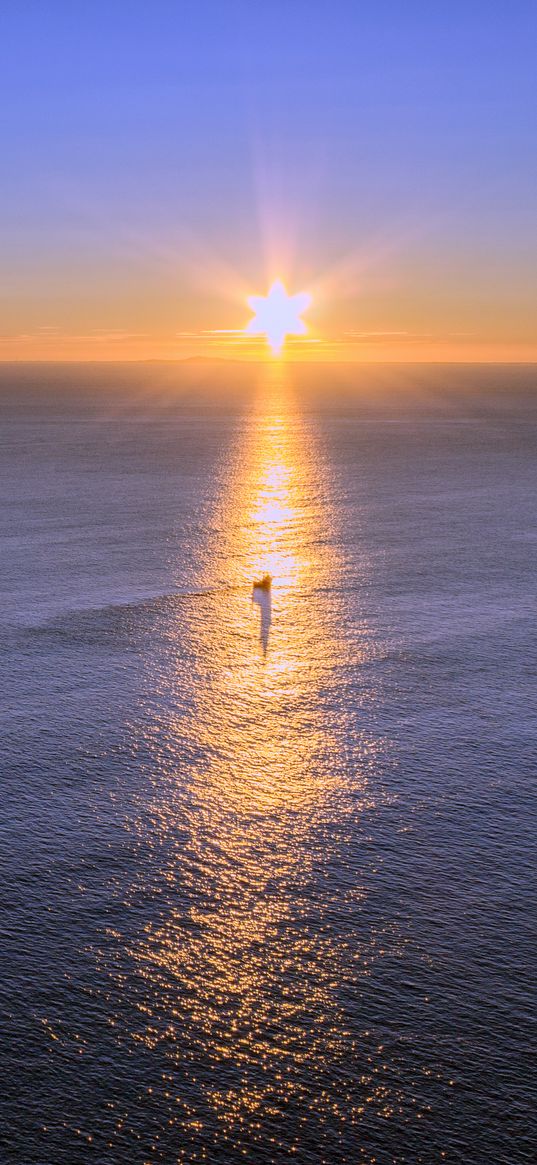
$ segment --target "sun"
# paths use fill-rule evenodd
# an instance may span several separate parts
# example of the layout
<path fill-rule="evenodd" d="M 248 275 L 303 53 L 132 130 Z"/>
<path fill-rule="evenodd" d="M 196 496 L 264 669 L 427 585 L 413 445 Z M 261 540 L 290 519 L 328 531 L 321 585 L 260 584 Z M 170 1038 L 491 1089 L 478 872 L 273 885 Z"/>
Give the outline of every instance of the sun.
<path fill-rule="evenodd" d="M 286 336 L 303 334 L 308 330 L 301 316 L 311 303 L 311 296 L 304 292 L 289 296 L 281 279 L 272 284 L 267 296 L 252 296 L 248 298 L 248 305 L 255 314 L 246 326 L 245 331 L 250 334 L 266 336 L 273 355 L 279 355 L 283 347 Z"/>

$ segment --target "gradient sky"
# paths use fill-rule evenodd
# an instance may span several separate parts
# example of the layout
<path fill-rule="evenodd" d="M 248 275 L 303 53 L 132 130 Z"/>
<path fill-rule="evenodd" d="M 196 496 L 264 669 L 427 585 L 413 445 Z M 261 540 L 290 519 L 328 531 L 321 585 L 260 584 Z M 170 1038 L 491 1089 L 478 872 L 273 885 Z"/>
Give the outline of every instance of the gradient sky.
<path fill-rule="evenodd" d="M 334 359 L 537 359 L 537 5 L 534 0 L 429 2 L 376 0 L 187 0 L 4 0 L 0 17 L 0 359 L 96 359 L 256 353 L 262 341 L 233 334 L 248 321 L 247 295 L 265 292 L 271 279 L 281 275 L 291 291 L 312 291 L 309 338 L 292 342 L 293 354 Z"/>

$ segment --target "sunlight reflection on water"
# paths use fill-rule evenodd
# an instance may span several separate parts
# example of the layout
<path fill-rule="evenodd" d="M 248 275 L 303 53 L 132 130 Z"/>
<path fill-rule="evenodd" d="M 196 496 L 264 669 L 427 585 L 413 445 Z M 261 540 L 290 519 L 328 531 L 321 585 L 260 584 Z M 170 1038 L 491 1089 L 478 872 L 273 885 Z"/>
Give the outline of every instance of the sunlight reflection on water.
<path fill-rule="evenodd" d="M 355 940 L 353 953 L 330 925 L 330 912 L 360 901 L 364 890 L 353 884 L 330 885 L 330 864 L 345 834 L 346 821 L 370 803 L 365 771 L 375 752 L 364 740 L 364 770 L 350 773 L 340 752 L 341 714 L 334 726 L 329 692 L 344 654 L 326 595 L 338 565 L 330 535 L 326 480 L 318 450 L 302 419 L 293 410 L 282 382 L 270 384 L 262 409 L 251 415 L 236 453 L 218 521 L 220 536 L 208 557 L 208 573 L 229 579 L 231 586 L 195 611 L 175 650 L 176 673 L 167 676 L 172 706 L 174 683 L 184 683 L 182 659 L 186 633 L 203 682 L 197 683 L 192 713 L 157 725 L 158 748 L 166 736 L 166 756 L 154 769 L 152 816 L 156 866 L 149 877 L 164 879 L 169 907 L 156 923 L 153 918 L 132 949 L 147 1022 L 142 1038 L 152 1047 L 162 1043 L 171 1062 L 191 1064 L 197 1099 L 183 1100 L 181 1121 L 199 1119 L 200 1108 L 210 1107 L 224 1136 L 248 1135 L 254 1143 L 263 1128 L 291 1105 L 302 1121 L 314 1119 L 309 1073 L 343 1074 L 352 1039 L 338 995 L 344 960 L 350 965 L 361 957 Z M 343 1092 L 350 1118 L 355 1101 L 343 1078 L 317 1096 L 315 1120 L 339 1120 Z M 261 610 L 261 644 L 251 581 L 267 571 L 273 577 L 268 634 L 267 613 Z M 147 843 L 147 814 L 139 823 L 142 845 Z M 184 751 L 193 758 L 185 775 Z"/>

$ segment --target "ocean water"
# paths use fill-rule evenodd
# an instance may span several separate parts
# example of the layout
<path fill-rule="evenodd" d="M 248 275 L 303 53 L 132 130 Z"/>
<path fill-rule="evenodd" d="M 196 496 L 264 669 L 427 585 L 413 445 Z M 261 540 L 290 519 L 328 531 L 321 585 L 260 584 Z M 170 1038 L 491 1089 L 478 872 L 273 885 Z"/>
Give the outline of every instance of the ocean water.
<path fill-rule="evenodd" d="M 535 369 L 442 369 L 297 372 L 223 368 L 4 369 L 0 378 L 0 527 L 2 956 L 1 1165 L 173 1165 L 183 1162 L 325 1165 L 518 1165 L 535 1161 L 536 760 L 537 380 Z M 252 593 L 252 581 L 267 570 L 274 578 L 270 597 Z"/>

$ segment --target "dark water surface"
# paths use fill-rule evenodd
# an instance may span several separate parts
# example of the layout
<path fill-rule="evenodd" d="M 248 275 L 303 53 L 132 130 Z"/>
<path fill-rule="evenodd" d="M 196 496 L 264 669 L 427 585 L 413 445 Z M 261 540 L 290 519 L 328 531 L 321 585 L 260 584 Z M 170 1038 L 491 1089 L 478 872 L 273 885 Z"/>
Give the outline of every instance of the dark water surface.
<path fill-rule="evenodd" d="M 148 370 L 86 372 L 48 369 L 2 371 L 0 449 L 2 848 L 1 1165 L 174 1165 L 179 1162 L 416 1165 L 517 1165 L 535 1160 L 535 900 L 537 627 L 535 603 L 537 544 L 535 371 L 391 371 L 391 388 L 332 387 L 330 370 L 311 388 L 282 374 L 219 372 L 242 387 L 217 391 L 191 372 Z M 268 569 L 274 579 L 271 599 L 252 603 L 251 580 Z"/>

